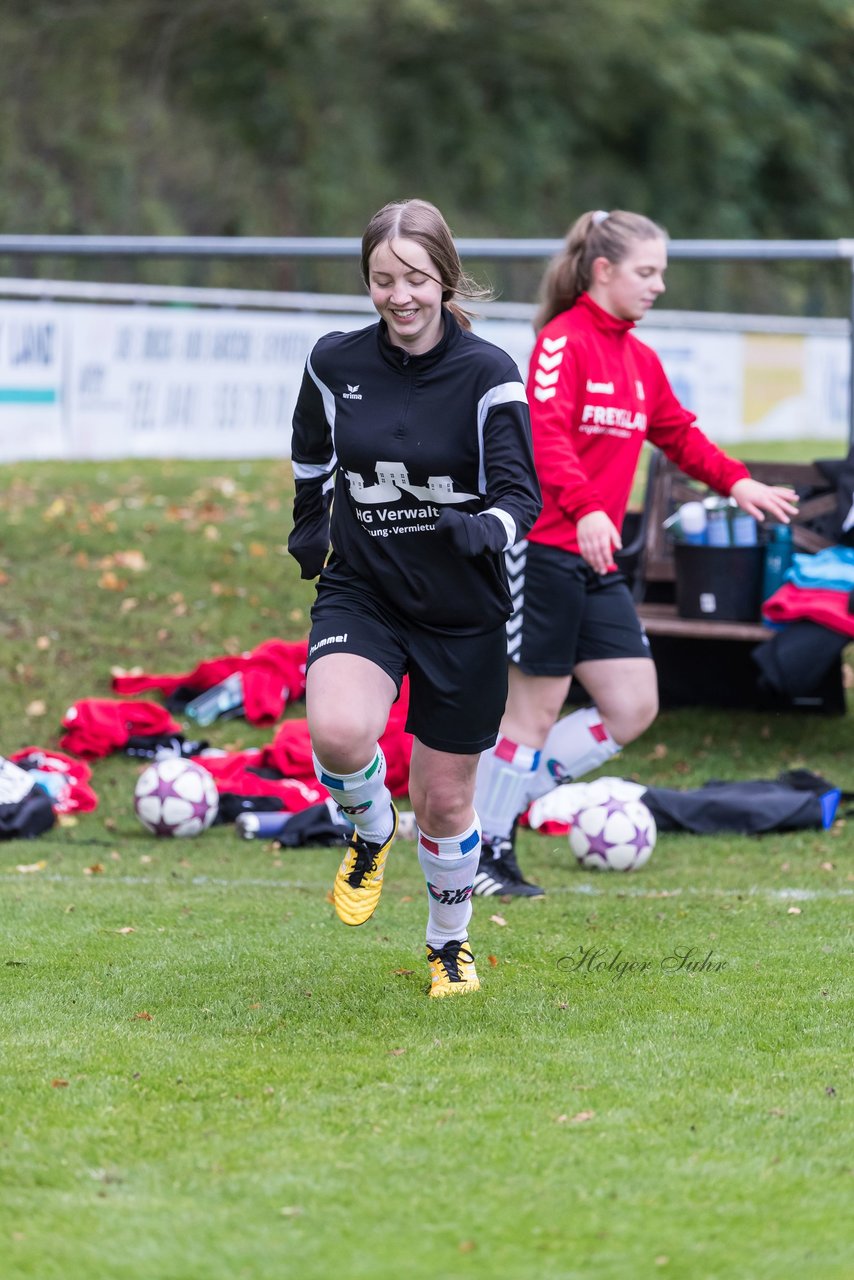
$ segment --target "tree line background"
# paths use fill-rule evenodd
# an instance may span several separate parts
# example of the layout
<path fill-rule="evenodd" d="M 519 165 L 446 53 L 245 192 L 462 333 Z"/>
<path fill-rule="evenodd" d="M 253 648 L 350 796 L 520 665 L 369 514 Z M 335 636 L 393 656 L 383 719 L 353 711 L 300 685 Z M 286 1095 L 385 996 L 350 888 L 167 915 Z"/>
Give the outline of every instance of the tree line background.
<path fill-rule="evenodd" d="M 499 0 L 111 0 L 4 0 L 0 61 L 0 233 L 236 235 L 359 235 L 375 208 L 393 198 L 418 194 L 439 203 L 458 236 L 558 237 L 585 208 L 621 206 L 646 212 L 678 238 L 833 238 L 854 236 L 854 3 L 846 0 Z M 799 264 L 723 268 L 673 263 L 668 304 L 702 309 L 727 305 L 839 315 L 848 311 L 850 280 L 841 268 Z M 29 261 L 0 259 L 2 273 L 354 291 L 359 283 L 353 263 Z M 469 264 L 509 299 L 531 300 L 542 264 Z"/>

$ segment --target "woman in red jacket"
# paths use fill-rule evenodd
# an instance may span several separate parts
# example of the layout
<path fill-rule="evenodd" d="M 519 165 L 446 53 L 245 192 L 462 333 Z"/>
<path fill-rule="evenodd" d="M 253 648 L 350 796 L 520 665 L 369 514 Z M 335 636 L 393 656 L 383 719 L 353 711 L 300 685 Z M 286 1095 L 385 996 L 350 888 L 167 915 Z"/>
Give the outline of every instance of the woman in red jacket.
<path fill-rule="evenodd" d="M 631 331 L 665 290 L 667 234 L 643 215 L 617 210 L 587 212 L 570 227 L 564 248 L 545 273 L 527 384 L 537 470 L 543 495 L 543 511 L 525 540 L 506 554 L 517 611 L 508 624 L 509 694 L 498 742 L 480 761 L 476 802 L 485 838 L 474 893 L 537 896 L 543 890 L 523 880 L 512 848 L 514 820 L 537 795 L 599 767 L 648 728 L 659 710 L 655 666 L 627 584 L 613 560 L 643 443 L 652 442 L 689 475 L 730 497 L 749 515 L 786 522 L 795 511 L 796 494 L 789 488 L 767 486 L 751 478 L 747 468 L 714 445 L 695 425 L 695 417 L 675 397 L 657 355 Z M 583 685 L 594 704 L 559 719 L 574 675 Z"/>

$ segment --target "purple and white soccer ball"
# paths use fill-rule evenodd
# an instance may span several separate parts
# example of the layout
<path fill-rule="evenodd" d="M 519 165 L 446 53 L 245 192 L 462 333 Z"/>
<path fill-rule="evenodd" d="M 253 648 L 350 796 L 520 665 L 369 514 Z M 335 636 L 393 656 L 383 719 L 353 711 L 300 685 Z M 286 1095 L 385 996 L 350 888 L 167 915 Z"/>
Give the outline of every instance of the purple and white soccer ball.
<path fill-rule="evenodd" d="M 163 837 L 182 837 L 198 835 L 212 824 L 218 812 L 219 796 L 213 776 L 202 766 L 190 760 L 178 757 L 171 757 L 153 762 L 139 775 L 134 792 L 134 810 L 142 825 L 153 834 Z"/>
<path fill-rule="evenodd" d="M 588 870 L 633 871 L 645 866 L 655 846 L 657 833 L 655 821 L 650 811 L 638 797 L 638 786 L 628 782 L 622 785 L 619 780 L 611 780 L 591 783 L 583 805 L 574 815 L 568 838 L 570 847 L 581 867 Z"/>

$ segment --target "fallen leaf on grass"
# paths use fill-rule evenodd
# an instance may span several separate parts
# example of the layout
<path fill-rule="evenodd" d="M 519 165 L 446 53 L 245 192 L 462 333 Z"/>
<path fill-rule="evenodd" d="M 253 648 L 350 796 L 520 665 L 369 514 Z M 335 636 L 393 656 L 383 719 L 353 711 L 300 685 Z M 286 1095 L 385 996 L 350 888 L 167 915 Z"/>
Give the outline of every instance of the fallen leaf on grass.
<path fill-rule="evenodd" d="M 499 962 L 498 958 L 493 954 L 489 954 L 487 958 L 489 964 L 493 967 L 498 966 Z"/>
<path fill-rule="evenodd" d="M 44 869 L 47 864 L 46 860 L 41 860 L 31 864 L 18 864 L 15 869 L 20 873 L 31 873 L 38 872 Z"/>
<path fill-rule="evenodd" d="M 787 909 L 787 914 L 794 915 L 799 915 L 802 913 L 802 909 L 798 907 L 792 906 Z"/>
<path fill-rule="evenodd" d="M 557 1117 L 557 1123 L 583 1124 L 589 1121 L 595 1117 L 595 1111 L 591 1110 L 586 1110 L 578 1113 L 571 1117 L 564 1114 Z"/>
<path fill-rule="evenodd" d="M 142 1011 L 137 1013 L 133 1016 L 131 1020 L 144 1020 L 149 1021 L 153 1020 L 153 1016 L 147 1011 Z"/>
<path fill-rule="evenodd" d="M 414 973 L 415 971 L 411 969 L 405 968 L 400 968 L 392 971 L 394 975 L 399 976 L 408 976 Z"/>
<path fill-rule="evenodd" d="M 36 650 L 43 652 L 49 650 L 51 645 L 50 637 L 43 635 L 38 637 L 35 643 Z"/>
<path fill-rule="evenodd" d="M 126 935 L 131 934 L 136 932 L 135 928 L 131 926 L 125 926 L 120 928 L 115 931 L 118 934 L 122 935 Z"/>
<path fill-rule="evenodd" d="M 405 1048 L 394 1048 L 389 1051 L 389 1056 L 400 1056 L 405 1054 L 406 1052 Z"/>
<path fill-rule="evenodd" d="M 288 1218 L 295 1218 L 301 1215 L 303 1211 L 301 1207 L 297 1206 L 283 1206 L 280 1211 L 281 1216 Z"/>
<path fill-rule="evenodd" d="M 475 1242 L 471 1240 L 464 1240 L 457 1246 L 460 1253 L 465 1254 L 472 1253 L 476 1247 Z"/>
<path fill-rule="evenodd" d="M 113 557 L 113 562 L 118 566 L 138 573 L 146 570 L 149 566 L 142 551 L 135 549 L 124 551 L 117 551 Z"/>
<path fill-rule="evenodd" d="M 47 710 L 45 701 L 38 699 L 30 702 L 26 708 L 26 715 L 31 718 L 38 718 L 44 716 Z"/>
<path fill-rule="evenodd" d="M 83 875 L 93 875 L 102 874 L 104 871 L 104 867 L 101 863 L 96 863 L 83 869 Z"/>
<path fill-rule="evenodd" d="M 506 926 L 507 922 L 505 918 L 497 914 L 495 914 L 491 916 L 490 915 L 489 920 L 499 926 Z"/>
<path fill-rule="evenodd" d="M 69 1081 L 65 1079 L 60 1078 L 56 1078 L 51 1081 L 51 1088 L 61 1088 L 68 1087 Z"/>

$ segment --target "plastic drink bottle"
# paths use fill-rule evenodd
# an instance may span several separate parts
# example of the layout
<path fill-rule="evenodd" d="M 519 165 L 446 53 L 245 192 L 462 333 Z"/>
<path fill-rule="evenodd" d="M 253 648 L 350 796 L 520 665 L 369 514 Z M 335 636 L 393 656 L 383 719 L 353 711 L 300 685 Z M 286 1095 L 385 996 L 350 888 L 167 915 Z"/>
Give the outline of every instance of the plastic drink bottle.
<path fill-rule="evenodd" d="M 737 546 L 753 546 L 758 544 L 758 528 L 755 518 L 737 508 L 733 513 L 731 523 L 732 543 Z"/>
<path fill-rule="evenodd" d="M 792 532 L 790 525 L 776 524 L 771 527 L 769 540 L 766 546 L 763 576 L 762 595 L 763 600 L 767 600 L 785 581 L 787 573 L 793 562 L 794 550 Z"/>
<path fill-rule="evenodd" d="M 710 546 L 724 547 L 731 544 L 729 519 L 726 501 L 722 503 L 718 501 L 713 506 L 707 507 L 707 541 Z"/>

